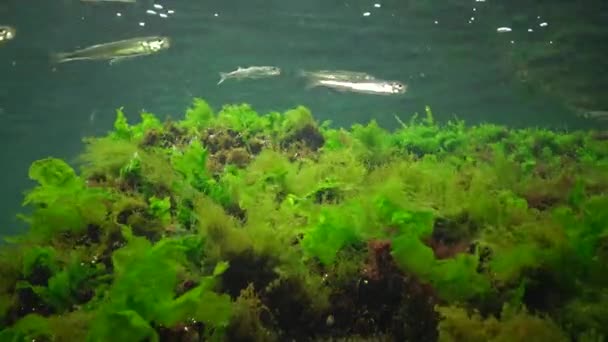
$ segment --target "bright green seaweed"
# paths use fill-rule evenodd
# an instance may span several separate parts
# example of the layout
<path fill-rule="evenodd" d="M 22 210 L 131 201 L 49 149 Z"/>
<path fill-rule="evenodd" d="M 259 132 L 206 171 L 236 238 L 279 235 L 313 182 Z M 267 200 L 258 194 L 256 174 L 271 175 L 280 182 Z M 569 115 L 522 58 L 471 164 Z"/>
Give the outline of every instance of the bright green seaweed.
<path fill-rule="evenodd" d="M 608 333 L 606 286 L 608 282 L 608 142 L 590 132 L 557 132 L 541 129 L 514 130 L 490 124 L 468 126 L 460 120 L 439 125 L 428 107 L 422 121 L 415 116 L 392 133 L 372 122 L 338 130 L 328 123 L 318 124 L 306 107 L 259 116 L 249 105 L 228 105 L 216 114 L 204 100 L 196 99 L 183 120 L 162 122 L 150 113 L 142 113 L 140 124 L 129 124 L 123 111 L 118 109 L 114 129 L 105 136 L 86 139 L 78 173 L 61 159 L 48 158 L 33 162 L 28 175 L 39 184 L 26 195 L 24 202 L 33 212 L 23 217 L 30 227 L 0 249 L 0 341 L 73 341 L 266 340 L 347 338 L 379 336 L 400 340 L 503 341 L 531 338 L 602 340 Z"/>

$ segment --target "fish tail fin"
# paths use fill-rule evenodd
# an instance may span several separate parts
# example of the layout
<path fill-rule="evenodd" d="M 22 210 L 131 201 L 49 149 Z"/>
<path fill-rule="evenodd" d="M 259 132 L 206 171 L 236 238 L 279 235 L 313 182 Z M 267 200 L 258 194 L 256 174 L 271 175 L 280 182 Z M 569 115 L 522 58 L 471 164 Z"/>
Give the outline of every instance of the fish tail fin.
<path fill-rule="evenodd" d="M 297 75 L 300 77 L 307 77 L 309 76 L 309 72 L 308 72 L 304 70 L 301 69 L 297 71 Z"/>
<path fill-rule="evenodd" d="M 305 87 L 305 89 L 309 90 L 310 89 L 314 88 L 320 85 L 319 80 L 317 79 L 312 78 L 312 79 L 307 80 Z"/>
<path fill-rule="evenodd" d="M 219 85 L 224 82 L 227 78 L 228 77 L 228 73 L 222 72 L 220 72 L 219 75 L 220 75 L 220 79 L 218 83 L 216 84 Z"/>
<path fill-rule="evenodd" d="M 70 53 L 60 52 L 54 52 L 50 54 L 51 63 L 54 64 L 58 64 L 70 61 L 73 59 Z"/>
<path fill-rule="evenodd" d="M 68 54 L 59 52 L 60 53 L 54 52 L 53 51 L 50 55 L 50 60 L 52 64 L 59 64 L 63 62 L 64 62 L 67 57 L 67 55 Z"/>

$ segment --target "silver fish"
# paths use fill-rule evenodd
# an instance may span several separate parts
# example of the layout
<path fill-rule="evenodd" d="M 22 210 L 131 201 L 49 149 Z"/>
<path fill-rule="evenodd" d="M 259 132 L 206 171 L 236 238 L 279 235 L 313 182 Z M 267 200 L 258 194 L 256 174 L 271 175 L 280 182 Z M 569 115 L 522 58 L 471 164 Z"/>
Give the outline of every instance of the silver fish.
<path fill-rule="evenodd" d="M 277 67 L 271 66 L 252 66 L 244 68 L 239 67 L 235 70 L 231 72 L 220 72 L 220 79 L 217 85 L 221 84 L 227 79 L 231 78 L 240 79 L 250 78 L 253 79 L 257 79 L 266 77 L 277 76 L 281 74 L 281 69 Z"/>
<path fill-rule="evenodd" d="M 577 116 L 587 119 L 591 119 L 601 121 L 608 121 L 608 111 L 602 110 L 581 110 L 577 112 Z"/>
<path fill-rule="evenodd" d="M 111 64 L 125 59 L 157 53 L 170 47 L 171 43 L 169 37 L 154 36 L 140 37 L 124 40 L 94 45 L 89 47 L 71 52 L 53 54 L 53 58 L 56 63 L 61 63 L 80 60 L 109 60 Z"/>
<path fill-rule="evenodd" d="M 313 79 L 308 86 L 310 88 L 320 86 L 331 88 L 340 91 L 349 91 L 359 93 L 382 95 L 391 95 L 402 94 L 407 91 L 407 85 L 401 83 L 396 81 L 372 80 L 352 82 L 350 81 L 335 80 L 319 79 Z"/>
<path fill-rule="evenodd" d="M 0 44 L 4 43 L 14 38 L 16 34 L 16 29 L 10 26 L 0 26 Z"/>
<path fill-rule="evenodd" d="M 300 76 L 304 77 L 322 79 L 331 80 L 348 81 L 375 80 L 376 77 L 367 73 L 344 70 L 319 70 L 317 71 L 300 71 Z"/>

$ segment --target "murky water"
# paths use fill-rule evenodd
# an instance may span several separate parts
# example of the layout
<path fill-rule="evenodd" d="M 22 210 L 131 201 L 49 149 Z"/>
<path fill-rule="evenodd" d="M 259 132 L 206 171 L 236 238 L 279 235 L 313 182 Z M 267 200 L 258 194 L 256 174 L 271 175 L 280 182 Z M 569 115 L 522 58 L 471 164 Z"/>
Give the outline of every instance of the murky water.
<path fill-rule="evenodd" d="M 533 6 L 524 1 L 454 0 L 441 2 L 392 0 L 376 1 L 279 0 L 227 1 L 172 0 L 140 1 L 135 4 L 105 4 L 85 3 L 75 0 L 9 0 L 0 5 L 0 24 L 17 27 L 17 37 L 0 47 L 0 136 L 5 167 L 0 185 L 2 189 L 0 220 L 3 232 L 17 227 L 12 217 L 19 208 L 22 190 L 27 187 L 26 174 L 30 161 L 49 155 L 71 159 L 81 150 L 81 137 L 102 133 L 110 129 L 116 108 L 124 106 L 129 117 L 135 120 L 140 110 L 147 110 L 162 116 L 179 116 L 195 96 L 202 97 L 217 107 L 225 103 L 248 102 L 261 111 L 282 110 L 301 104 L 309 106 L 320 120 L 330 119 L 339 126 L 374 119 L 387 128 L 395 125 L 394 113 L 406 118 L 429 104 L 439 119 L 461 118 L 471 123 L 484 121 L 519 126 L 540 126 L 577 128 L 600 127 L 608 124 L 579 118 L 574 114 L 581 110 L 607 110 L 608 104 L 603 96 L 608 88 L 606 57 L 602 53 L 602 37 L 608 37 L 604 28 L 608 16 L 605 4 L 599 1 L 573 2 L 537 1 Z M 53 52 L 66 51 L 98 43 L 148 35 L 168 35 L 174 40 L 171 49 L 157 55 L 133 59 L 110 65 L 106 62 L 76 62 L 53 66 L 48 56 Z M 405 95 L 391 97 L 341 93 L 322 88 L 308 89 L 296 73 L 303 69 L 353 69 L 408 83 L 409 89 Z M 227 81 L 218 87 L 219 72 L 249 65 L 276 65 L 284 70 L 282 77 L 259 80 Z"/>

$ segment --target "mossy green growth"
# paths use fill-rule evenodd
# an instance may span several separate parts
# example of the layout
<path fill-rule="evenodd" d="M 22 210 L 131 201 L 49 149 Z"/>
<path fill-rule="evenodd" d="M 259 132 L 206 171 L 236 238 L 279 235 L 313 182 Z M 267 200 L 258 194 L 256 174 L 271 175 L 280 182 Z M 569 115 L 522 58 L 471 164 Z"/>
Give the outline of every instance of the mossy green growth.
<path fill-rule="evenodd" d="M 476 271 L 480 261 L 478 255 L 461 253 L 456 255 L 453 259 L 437 260 L 432 248 L 423 243 L 423 239 L 427 238 L 432 234 L 434 219 L 432 214 L 428 212 L 420 212 L 404 210 L 396 206 L 385 198 L 380 198 L 377 203 L 386 221 L 396 227 L 396 236 L 392 240 L 392 255 L 395 259 L 396 263 L 406 271 L 412 273 L 424 281 L 431 283 L 442 298 L 452 301 L 467 300 L 474 296 L 484 296 L 490 291 L 490 283 L 488 279 Z"/>
<path fill-rule="evenodd" d="M 195 98 L 191 107 L 186 110 L 185 117 L 179 124 L 180 126 L 189 130 L 194 133 L 206 127 L 215 116 L 211 107 L 207 102 L 199 98 Z"/>
<path fill-rule="evenodd" d="M 153 130 L 161 131 L 163 127 L 162 123 L 153 114 L 144 112 L 140 113 L 141 121 L 138 125 L 129 125 L 128 121 L 121 107 L 117 111 L 117 115 L 114 124 L 114 130 L 109 136 L 117 140 L 121 140 L 134 141 L 138 142 L 142 141 L 146 133 Z"/>
<path fill-rule="evenodd" d="M 140 340 L 148 338 L 154 341 L 160 340 L 152 324 L 172 326 L 187 319 L 204 322 L 210 333 L 221 333 L 221 329 L 228 325 L 231 313 L 231 301 L 229 297 L 213 292 L 215 278 L 221 275 L 228 267 L 227 263 L 218 264 L 211 275 L 200 274 L 191 279 L 177 277 L 188 265 L 188 254 L 199 245 L 193 237 L 165 239 L 153 246 L 143 237 L 129 237 L 128 244 L 113 254 L 114 280 L 106 300 L 101 305 L 99 313 L 92 326 L 88 341 L 106 341 L 117 336 L 122 340 Z M 175 290 L 179 281 L 192 281 L 199 284 L 185 292 L 176 294 Z"/>
<path fill-rule="evenodd" d="M 62 269 L 54 272 L 48 281 L 46 286 L 34 286 L 33 290 L 43 301 L 57 312 L 61 313 L 71 310 L 73 306 L 78 305 L 81 301 L 81 296 L 86 295 L 86 291 L 94 289 L 103 282 L 102 277 L 105 272 L 105 268 L 103 265 L 94 263 L 82 263 L 83 258 L 80 253 L 74 252 L 68 257 L 70 258 Z"/>
<path fill-rule="evenodd" d="M 188 145 L 183 152 L 174 152 L 171 158 L 171 163 L 174 169 L 182 178 L 182 182 L 175 182 L 177 192 L 183 192 L 188 191 L 181 187 L 185 185 L 193 188 L 209 196 L 222 205 L 228 205 L 231 201 L 230 195 L 225 187 L 210 175 L 209 171 L 206 169 L 207 157 L 207 151 L 199 141 L 193 141 Z"/>
<path fill-rule="evenodd" d="M 9 342 L 17 342 L 40 339 L 47 339 L 52 338 L 53 334 L 47 320 L 43 317 L 37 314 L 29 314 L 21 319 L 11 327 L 0 331 L 0 340 Z"/>
<path fill-rule="evenodd" d="M 353 244 L 359 241 L 356 230 L 357 222 L 357 216 L 353 217 L 349 212 L 334 208 L 333 210 L 328 208 L 321 211 L 317 218 L 315 223 L 305 235 L 302 241 L 302 247 L 306 253 L 316 256 L 323 264 L 330 264 L 334 262 L 337 253 L 345 246 L 349 244 Z"/>
<path fill-rule="evenodd" d="M 518 310 L 505 306 L 502 311 L 499 319 L 492 317 L 485 318 L 477 313 L 468 314 L 464 309 L 456 307 L 445 307 L 439 308 L 439 312 L 444 316 L 444 320 L 440 324 L 440 328 L 439 341 L 451 342 L 460 341 L 464 341 L 479 342 L 483 341 L 504 342 L 531 338 L 538 341 L 569 341 L 568 337 L 552 319 L 538 316 L 529 313 L 524 310 Z"/>
<path fill-rule="evenodd" d="M 32 164 L 29 171 L 29 177 L 38 182 L 38 186 L 25 195 L 24 205 L 34 205 L 35 209 L 30 217 L 24 217 L 31 227 L 31 233 L 41 238 L 51 238 L 54 234 L 64 231 L 71 231 L 76 232 L 81 231 L 89 224 L 100 224 L 104 221 L 108 211 L 106 204 L 112 197 L 110 192 L 104 189 L 88 187 L 83 179 L 77 176 L 72 168 L 62 160 L 54 158 L 47 158 L 36 161 Z"/>
<path fill-rule="evenodd" d="M 170 211 L 171 207 L 170 197 L 165 197 L 161 199 L 157 198 L 153 196 L 153 197 L 149 198 L 149 210 L 150 214 L 158 219 L 165 225 L 169 224 L 172 220 Z"/>
<path fill-rule="evenodd" d="M 316 127 L 317 123 L 312 114 L 308 108 L 301 106 L 297 106 L 299 107 L 286 111 L 281 119 L 280 130 L 282 137 L 288 137 L 297 133 L 309 127 Z"/>
<path fill-rule="evenodd" d="M 388 337 L 392 340 L 519 340 L 523 338 L 561 340 L 564 336 L 597 341 L 608 337 L 605 309 L 608 266 L 608 142 L 589 132 L 561 132 L 544 129 L 515 129 L 491 124 L 469 125 L 460 120 L 439 124 L 428 107 L 423 118 L 396 119 L 397 129 L 390 131 L 373 122 L 340 128 L 317 122 L 306 107 L 259 115 L 249 104 L 224 105 L 217 113 L 203 100 L 196 98 L 183 119 L 161 121 L 151 113 L 141 113 L 140 123 L 129 123 L 124 112 L 118 109 L 114 127 L 106 136 L 86 138 L 79 173 L 61 159 L 46 158 L 33 162 L 28 175 L 38 184 L 25 195 L 28 229 L 0 248 L 0 340 L 77 340 L 179 341 L 241 339 L 314 340 Z"/>

